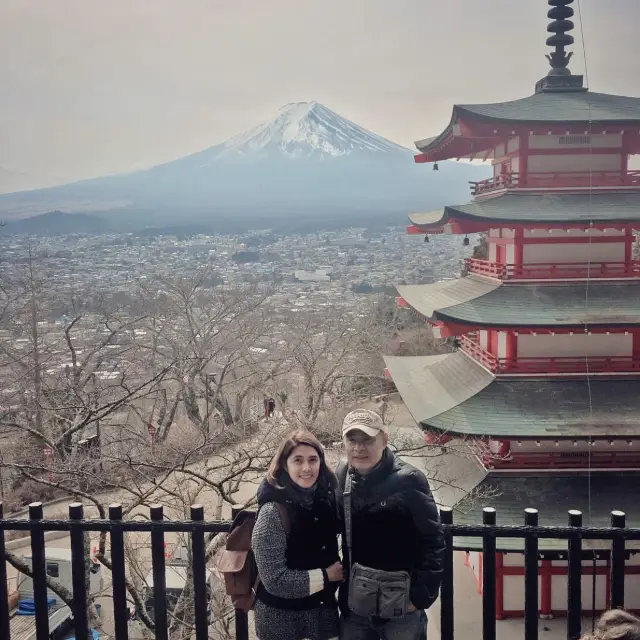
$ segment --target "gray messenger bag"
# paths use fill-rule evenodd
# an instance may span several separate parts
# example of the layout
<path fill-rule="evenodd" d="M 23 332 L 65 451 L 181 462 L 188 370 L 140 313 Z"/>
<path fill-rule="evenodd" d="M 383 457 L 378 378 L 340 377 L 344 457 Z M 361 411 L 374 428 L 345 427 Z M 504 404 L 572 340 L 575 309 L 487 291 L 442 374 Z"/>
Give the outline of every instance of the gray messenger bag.
<path fill-rule="evenodd" d="M 406 616 L 410 607 L 410 574 L 405 571 L 385 571 L 367 567 L 358 563 L 352 563 L 349 569 L 348 602 L 349 610 L 358 615 L 366 617 L 376 616 L 385 619 L 390 619 Z M 350 562 L 352 561 L 352 520 L 351 497 L 351 474 L 347 472 L 344 491 L 344 501 L 345 529 Z"/>

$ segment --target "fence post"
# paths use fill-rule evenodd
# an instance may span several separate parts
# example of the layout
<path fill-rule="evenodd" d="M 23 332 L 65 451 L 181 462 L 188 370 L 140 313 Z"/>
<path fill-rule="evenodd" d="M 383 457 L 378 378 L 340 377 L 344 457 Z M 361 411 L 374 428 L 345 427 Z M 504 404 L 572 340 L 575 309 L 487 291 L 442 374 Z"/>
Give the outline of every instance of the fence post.
<path fill-rule="evenodd" d="M 483 569 L 482 573 L 483 625 L 483 640 L 496 640 L 496 539 L 495 532 L 486 530 L 483 534 Z M 496 510 L 490 506 L 483 508 L 483 526 L 492 527 L 496 525 Z"/>
<path fill-rule="evenodd" d="M 5 544 L 4 529 L 0 529 L 0 637 L 9 637 L 10 629 L 10 615 L 8 597 L 7 576 L 5 556 Z M 0 503 L 0 521 L 4 518 L 2 501 Z"/>
<path fill-rule="evenodd" d="M 453 536 L 450 529 L 445 528 L 444 533 L 445 548 L 443 562 L 443 574 L 440 597 L 441 605 L 441 640 L 454 640 L 454 586 L 453 563 Z M 453 525 L 453 508 L 440 508 L 440 518 L 443 525 Z"/>
<path fill-rule="evenodd" d="M 152 528 L 151 535 L 151 545 L 153 580 L 153 590 L 155 633 L 156 640 L 168 640 L 168 623 L 166 589 L 165 549 L 164 548 L 164 533 L 161 527 L 163 520 L 163 506 L 158 504 L 150 506 L 150 514 L 152 523 L 158 525 Z"/>
<path fill-rule="evenodd" d="M 82 503 L 71 503 L 69 507 L 69 517 L 71 521 L 70 541 L 71 549 L 72 572 L 73 604 L 74 629 L 76 640 L 89 640 L 88 619 L 87 611 L 88 601 L 85 561 L 85 533 L 81 524 L 84 516 Z"/>
<path fill-rule="evenodd" d="M 43 506 L 41 502 L 34 502 L 29 505 L 32 565 L 33 577 L 33 591 L 35 607 L 36 640 L 49 640 L 49 631 L 47 597 L 46 574 L 45 546 L 44 531 L 41 521 L 43 517 Z"/>
<path fill-rule="evenodd" d="M 536 534 L 531 533 L 527 533 L 525 539 L 525 555 L 524 559 L 525 569 L 525 640 L 538 640 L 538 539 Z M 531 508 L 524 509 L 524 522 L 525 526 L 538 527 L 538 510 Z"/>
<path fill-rule="evenodd" d="M 240 609 L 235 608 L 235 634 L 236 640 L 249 640 L 248 613 Z M 234 505 L 232 508 L 232 517 L 234 521 L 237 516 L 245 507 L 241 505 Z"/>
<path fill-rule="evenodd" d="M 126 589 L 125 570 L 124 534 L 121 525 L 123 512 L 121 504 L 110 504 L 108 513 L 111 524 L 110 530 L 112 575 L 112 596 L 114 607 L 114 617 L 115 635 L 118 640 L 128 640 L 128 623 Z"/>
<path fill-rule="evenodd" d="M 205 541 L 204 529 L 194 527 L 192 534 L 192 565 L 195 621 L 196 640 L 208 640 L 208 629 L 206 574 Z M 190 511 L 191 520 L 195 522 L 204 522 L 204 506 L 197 504 L 191 506 Z"/>
<path fill-rule="evenodd" d="M 621 533 L 615 532 L 612 542 L 611 552 L 610 601 L 611 609 L 624 608 L 625 584 L 625 540 Z M 626 514 L 621 511 L 611 511 L 611 527 L 617 529 L 624 529 L 626 526 Z"/>
<path fill-rule="evenodd" d="M 568 603 L 567 626 L 567 636 L 568 640 L 577 640 L 581 634 L 581 615 L 582 611 L 581 600 L 582 545 L 580 533 L 577 532 L 568 539 Z M 577 528 L 582 527 L 582 512 L 577 510 L 569 510 L 568 515 L 568 526 Z"/>

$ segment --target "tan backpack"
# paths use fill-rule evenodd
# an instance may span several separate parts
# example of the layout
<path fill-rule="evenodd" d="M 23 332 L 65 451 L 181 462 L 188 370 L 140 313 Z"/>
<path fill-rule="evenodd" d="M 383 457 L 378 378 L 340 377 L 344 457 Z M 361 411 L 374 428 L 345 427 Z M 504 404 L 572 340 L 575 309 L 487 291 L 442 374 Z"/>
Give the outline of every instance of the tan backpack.
<path fill-rule="evenodd" d="M 243 510 L 235 517 L 228 534 L 225 548 L 218 562 L 218 568 L 224 577 L 226 592 L 230 597 L 235 608 L 248 611 L 253 608 L 260 583 L 260 578 L 251 545 L 252 535 L 258 512 L 251 510 Z M 290 520 L 288 511 L 285 505 L 276 502 L 286 534 L 290 533 Z"/>

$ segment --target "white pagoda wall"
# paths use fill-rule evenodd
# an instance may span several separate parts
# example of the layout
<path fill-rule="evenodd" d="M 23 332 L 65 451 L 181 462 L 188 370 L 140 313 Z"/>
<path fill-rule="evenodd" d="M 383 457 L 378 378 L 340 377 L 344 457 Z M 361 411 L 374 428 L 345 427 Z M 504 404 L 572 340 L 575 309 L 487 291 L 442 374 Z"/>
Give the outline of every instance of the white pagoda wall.
<path fill-rule="evenodd" d="M 520 334 L 517 338 L 517 356 L 522 358 L 529 357 L 560 357 L 609 356 L 613 357 L 617 356 L 628 357 L 633 356 L 633 335 L 621 333 L 609 334 L 595 333 L 589 334 L 577 333 L 572 335 L 568 334 Z"/>
<path fill-rule="evenodd" d="M 523 264 L 535 264 L 554 263 L 558 264 L 569 263 L 576 263 L 625 262 L 625 245 L 621 242 L 580 244 L 575 243 L 567 244 L 524 244 L 523 249 Z"/>
<path fill-rule="evenodd" d="M 506 332 L 502 331 L 497 331 L 497 358 L 507 358 L 507 336 Z"/>
<path fill-rule="evenodd" d="M 622 170 L 622 154 L 578 154 L 574 155 L 531 155 L 528 159 L 528 174 L 556 172 L 584 172 L 584 173 L 605 171 L 606 172 L 617 172 Z"/>
<path fill-rule="evenodd" d="M 625 262 L 625 250 L 624 233 L 615 229 L 590 229 L 586 231 L 579 229 L 556 229 L 552 230 L 536 229 L 526 229 L 524 233 L 524 238 L 538 239 L 540 243 L 523 245 L 523 264 L 555 263 L 559 264 L 577 262 Z M 558 239 L 567 238 L 585 240 L 581 243 L 543 243 L 546 238 Z M 589 242 L 589 238 L 608 238 L 612 242 Z"/>
<path fill-rule="evenodd" d="M 541 150 L 548 149 L 558 149 L 569 150 L 573 148 L 612 149 L 622 148 L 622 134 L 618 133 L 600 134 L 602 133 L 588 136 L 570 136 L 571 139 L 586 143 L 582 144 L 575 142 L 571 144 L 565 144 L 562 142 L 567 140 L 567 136 L 550 135 L 530 135 L 528 141 L 529 149 Z"/>

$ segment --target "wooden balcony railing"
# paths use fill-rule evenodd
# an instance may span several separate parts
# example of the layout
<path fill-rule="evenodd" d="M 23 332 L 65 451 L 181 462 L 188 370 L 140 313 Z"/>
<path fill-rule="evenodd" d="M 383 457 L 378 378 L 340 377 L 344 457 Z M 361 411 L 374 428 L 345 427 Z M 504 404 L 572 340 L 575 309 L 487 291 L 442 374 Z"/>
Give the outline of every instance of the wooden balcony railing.
<path fill-rule="evenodd" d="M 495 456 L 488 456 L 488 464 L 495 469 L 505 468 L 512 469 L 551 469 L 558 470 L 562 469 L 597 468 L 622 468 L 631 469 L 640 468 L 640 452 L 636 451 L 623 452 L 617 451 L 582 451 L 578 452 L 562 451 L 533 452 L 519 453 L 512 448 L 510 456 L 506 460 Z M 601 447 L 608 446 L 605 442 Z"/>
<path fill-rule="evenodd" d="M 503 189 L 516 188 L 586 188 L 593 187 L 597 188 L 614 187 L 640 187 L 640 171 L 634 170 L 623 173 L 616 171 L 606 171 L 542 172 L 530 173 L 524 176 L 517 172 L 512 172 L 498 175 L 482 181 L 470 181 L 470 188 L 473 196 Z"/>
<path fill-rule="evenodd" d="M 636 260 L 625 262 L 590 262 L 519 264 L 500 264 L 481 259 L 467 258 L 466 262 L 469 272 L 474 274 L 506 280 L 528 279 L 532 280 L 569 279 L 599 278 L 599 279 L 640 278 L 640 261 Z"/>
<path fill-rule="evenodd" d="M 462 335 L 459 339 L 460 346 L 464 351 L 493 373 L 498 374 L 566 374 L 599 373 L 640 373 L 640 358 L 632 356 L 542 357 L 498 358 L 479 345 L 472 337 Z"/>
<path fill-rule="evenodd" d="M 459 338 L 460 347 L 477 361 L 494 373 L 498 371 L 499 366 L 498 359 L 478 344 L 473 337 L 464 335 Z"/>

